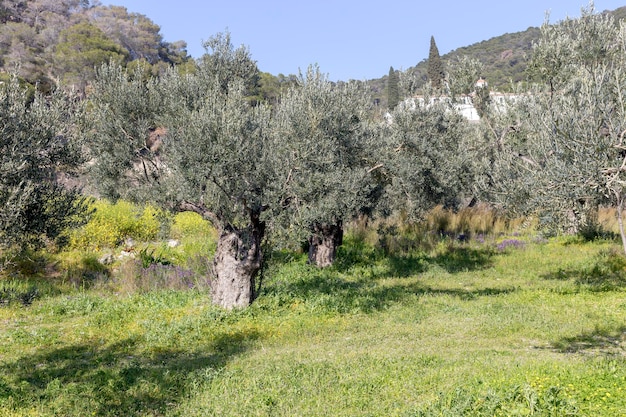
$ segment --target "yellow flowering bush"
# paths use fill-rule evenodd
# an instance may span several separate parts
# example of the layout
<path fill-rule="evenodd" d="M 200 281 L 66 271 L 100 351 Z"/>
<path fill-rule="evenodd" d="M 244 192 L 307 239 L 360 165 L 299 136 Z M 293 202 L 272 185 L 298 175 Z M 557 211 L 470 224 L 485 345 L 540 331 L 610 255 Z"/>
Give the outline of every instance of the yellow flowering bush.
<path fill-rule="evenodd" d="M 105 200 L 98 200 L 91 204 L 93 214 L 87 224 L 73 232 L 69 242 L 73 248 L 99 250 L 106 247 L 114 247 L 123 243 L 125 239 L 130 238 L 140 241 L 148 241 L 156 239 L 161 229 L 162 219 L 166 218 L 166 214 L 161 210 L 150 205 L 139 207 L 129 202 L 120 200 L 115 203 L 111 203 Z"/>

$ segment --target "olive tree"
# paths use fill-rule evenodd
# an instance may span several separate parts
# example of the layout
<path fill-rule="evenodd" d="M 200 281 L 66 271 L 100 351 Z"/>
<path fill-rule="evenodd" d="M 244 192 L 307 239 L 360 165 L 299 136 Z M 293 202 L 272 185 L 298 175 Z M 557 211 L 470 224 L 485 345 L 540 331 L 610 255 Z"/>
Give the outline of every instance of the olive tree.
<path fill-rule="evenodd" d="M 611 204 L 617 207 L 618 221 L 622 224 L 622 210 L 624 202 L 625 166 L 624 138 L 626 127 L 624 94 L 626 90 L 626 30 L 615 22 L 609 14 L 595 14 L 592 7 L 583 9 L 581 19 L 567 19 L 555 25 L 543 24 L 541 37 L 534 49 L 530 69 L 537 80 L 532 89 L 513 106 L 510 113 L 516 113 L 518 122 L 515 129 L 522 139 L 511 143 L 504 141 L 504 157 L 512 161 L 511 167 L 527 185 L 526 198 L 537 210 L 563 227 L 579 232 L 585 224 L 594 223 L 598 205 Z M 626 237 L 622 231 L 622 236 L 626 250 Z"/>
<path fill-rule="evenodd" d="M 82 157 L 75 135 L 74 121 L 81 114 L 80 103 L 60 90 L 46 97 L 36 92 L 33 100 L 26 89 L 21 88 L 15 76 L 8 83 L 0 85 L 0 248 L 40 244 L 59 235 L 78 220 L 85 207 L 78 191 L 62 185 L 62 179 L 65 174 L 74 172 L 81 165 Z"/>
<path fill-rule="evenodd" d="M 262 251 L 261 244 L 265 234 L 265 223 L 262 217 L 267 207 L 273 178 L 270 141 L 269 110 L 263 106 L 251 107 L 246 98 L 243 82 L 230 83 L 227 93 L 222 91 L 217 80 L 204 90 L 204 97 L 197 101 L 190 95 L 181 94 L 180 83 L 189 83 L 191 78 L 183 79 L 175 74 L 164 81 L 164 92 L 169 108 L 164 122 L 167 129 L 165 145 L 169 175 L 166 180 L 168 197 L 177 209 L 195 211 L 212 221 L 220 233 L 213 265 L 213 276 L 212 291 L 213 302 L 227 308 L 247 306 L 255 297 L 255 278 L 262 265 Z"/>
<path fill-rule="evenodd" d="M 371 156 L 371 150 L 375 139 L 374 130 L 370 127 L 371 101 L 355 82 L 335 85 L 316 67 L 309 67 L 306 74 L 301 74 L 296 85 L 283 94 L 276 109 L 273 123 L 276 148 L 275 162 L 281 166 L 277 169 L 279 181 L 278 187 L 281 215 L 288 220 L 283 225 L 294 232 L 295 238 L 308 236 L 309 252 L 309 262 L 321 267 L 330 266 L 334 261 L 337 247 L 342 244 L 343 222 L 356 216 L 360 210 L 372 204 L 371 199 L 376 184 L 372 176 L 372 169 L 375 165 Z"/>
<path fill-rule="evenodd" d="M 217 36 L 210 45 L 215 48 L 213 56 L 203 57 L 195 74 L 182 75 L 172 70 L 160 78 L 145 82 L 119 68 L 108 66 L 100 71 L 91 96 L 93 121 L 91 140 L 95 176 L 100 189 L 108 196 L 157 201 L 171 210 L 195 211 L 211 221 L 218 230 L 219 238 L 214 260 L 211 292 L 213 302 L 226 308 L 242 307 L 251 303 L 255 297 L 255 278 L 262 264 L 261 242 L 265 232 L 263 213 L 267 207 L 268 191 L 273 177 L 270 144 L 269 110 L 263 106 L 251 106 L 245 92 L 247 79 L 240 78 L 234 70 L 242 66 L 242 74 L 249 75 L 249 70 L 254 64 L 245 48 L 233 49 L 229 37 Z M 155 140 L 161 142 L 160 146 L 153 146 Z M 155 132 L 161 132 L 160 137 L 154 138 Z"/>
<path fill-rule="evenodd" d="M 413 105 L 400 105 L 392 114 L 392 118 L 385 130 L 383 141 L 385 150 L 382 154 L 383 171 L 387 179 L 386 198 L 387 204 L 391 210 L 402 210 L 409 218 L 420 220 L 426 212 L 438 204 L 454 210 L 458 208 L 463 198 L 471 193 L 473 171 L 470 156 L 468 123 L 463 117 L 444 103 L 426 104 L 417 102 Z"/>
<path fill-rule="evenodd" d="M 111 63 L 99 68 L 89 96 L 89 112 L 88 123 L 84 125 L 91 162 L 90 171 L 94 186 L 100 195 L 113 200 L 124 198 L 136 201 L 150 200 L 157 189 L 162 192 L 163 160 L 159 155 L 160 151 L 153 141 L 157 139 L 154 134 L 159 126 L 158 121 L 164 110 L 162 96 L 156 79 L 144 81 L 140 72 L 130 73 L 118 65 Z"/>

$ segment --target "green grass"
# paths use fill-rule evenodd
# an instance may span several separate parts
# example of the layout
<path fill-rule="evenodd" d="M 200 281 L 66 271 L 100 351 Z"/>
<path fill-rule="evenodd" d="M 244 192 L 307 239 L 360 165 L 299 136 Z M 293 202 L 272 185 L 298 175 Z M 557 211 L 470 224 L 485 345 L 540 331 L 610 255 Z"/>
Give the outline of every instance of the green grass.
<path fill-rule="evenodd" d="M 264 289 L 255 303 L 246 310 L 226 312 L 211 306 L 205 287 L 199 286 L 184 290 L 160 286 L 139 291 L 118 291 L 119 286 L 79 286 L 41 276 L 28 281 L 7 278 L 0 282 L 0 294 L 11 294 L 0 310 L 0 416 L 123 416 L 297 416 L 626 416 L 626 262 L 617 251 L 618 243 L 610 241 L 585 242 L 574 239 L 537 240 L 527 236 L 502 237 L 464 244 L 445 239 L 426 252 L 415 248 L 393 256 L 349 236 L 334 267 L 320 271 L 306 264 L 304 255 L 276 252 L 264 278 Z M 38 287 L 38 295 L 24 304 L 18 294 L 25 294 Z"/>

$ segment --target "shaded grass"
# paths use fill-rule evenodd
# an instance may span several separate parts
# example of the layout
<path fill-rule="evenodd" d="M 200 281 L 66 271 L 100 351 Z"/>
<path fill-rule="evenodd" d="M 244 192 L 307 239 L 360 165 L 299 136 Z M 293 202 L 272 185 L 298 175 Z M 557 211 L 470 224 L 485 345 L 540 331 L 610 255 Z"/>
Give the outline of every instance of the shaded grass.
<path fill-rule="evenodd" d="M 155 355 L 136 355 L 139 342 L 137 338 L 129 338 L 102 345 L 91 343 L 66 345 L 55 349 L 49 349 L 0 365 L 0 374 L 5 375 L 0 383 L 0 392 L 7 404 L 7 409 L 35 409 L 45 415 L 145 415 L 164 414 L 176 399 L 181 397 L 194 380 L 199 369 L 203 377 L 219 374 L 231 357 L 245 351 L 246 342 L 257 337 L 254 333 L 232 332 L 214 336 L 211 344 L 205 345 L 202 353 L 173 349 L 161 350 Z"/>
<path fill-rule="evenodd" d="M 19 310 L 14 318 L 4 322 L 5 340 L 0 347 L 0 410 L 15 412 L 31 412 L 37 415 L 162 415 L 197 382 L 196 378 L 219 373 L 232 357 L 244 353 L 249 344 L 259 337 L 256 330 L 245 327 L 212 325 L 218 316 L 211 311 L 206 314 L 202 305 L 197 304 L 203 295 L 192 292 L 157 292 L 119 299 L 102 298 L 96 295 L 82 294 L 52 299 L 32 306 L 32 313 L 46 320 L 30 320 L 29 311 Z M 12 350 L 16 345 L 27 348 L 19 354 Z M 195 320 L 187 320 L 186 316 L 195 314 Z"/>
<path fill-rule="evenodd" d="M 553 343 L 554 348 L 562 352 L 571 353 L 584 353 L 610 355 L 614 355 L 618 357 L 626 356 L 626 325 L 619 326 L 611 328 L 606 326 L 597 326 L 592 331 L 569 337 L 563 338 Z"/>
<path fill-rule="evenodd" d="M 626 257 L 614 249 L 601 251 L 594 257 L 592 261 L 582 267 L 559 268 L 555 271 L 549 272 L 543 275 L 543 279 L 552 280 L 574 281 L 578 286 L 584 286 L 593 291 L 608 291 L 625 288 L 626 286 Z"/>

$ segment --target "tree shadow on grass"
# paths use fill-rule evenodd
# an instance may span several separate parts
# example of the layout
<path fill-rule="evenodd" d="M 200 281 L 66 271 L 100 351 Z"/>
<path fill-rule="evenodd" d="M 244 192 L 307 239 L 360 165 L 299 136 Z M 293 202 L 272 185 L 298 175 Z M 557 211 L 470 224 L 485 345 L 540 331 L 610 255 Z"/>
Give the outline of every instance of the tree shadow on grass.
<path fill-rule="evenodd" d="M 231 359 L 247 350 L 249 343 L 258 338 L 258 334 L 251 332 L 223 333 L 215 338 L 207 353 L 188 352 L 181 350 L 165 350 L 153 355 L 145 355 L 134 353 L 141 350 L 137 339 L 130 338 L 108 346 L 99 347 L 88 344 L 72 345 L 52 350 L 42 349 L 40 353 L 24 357 L 14 362 L 0 363 L 0 403 L 10 398 L 14 405 L 28 409 L 37 403 L 48 415 L 92 415 L 103 416 L 142 415 L 162 415 L 188 394 L 194 384 L 205 382 L 217 374 Z"/>
<path fill-rule="evenodd" d="M 423 253 L 391 254 L 386 255 L 381 251 L 368 248 L 363 245 L 352 244 L 349 248 L 340 248 L 338 259 L 333 267 L 336 271 L 345 273 L 355 268 L 367 268 L 377 264 L 385 264 L 386 268 L 384 273 L 378 275 L 379 278 L 398 277 L 406 277 L 425 272 L 434 267 L 439 267 L 450 273 L 455 273 L 480 270 L 492 267 L 495 253 L 491 247 L 478 248 L 466 246 L 451 246 L 444 251 L 434 255 Z"/>
<path fill-rule="evenodd" d="M 304 259 L 290 259 L 278 260 L 279 265 L 274 265 L 276 278 L 266 283 L 260 295 L 280 300 L 284 304 L 291 304 L 296 300 L 306 303 L 315 310 L 340 313 L 357 312 L 371 312 L 381 310 L 410 297 L 437 294 L 449 295 L 466 300 L 478 297 L 508 293 L 516 289 L 488 288 L 468 290 L 462 289 L 440 289 L 426 286 L 413 280 L 405 279 L 435 268 L 451 273 L 484 269 L 492 266 L 494 251 L 490 248 L 475 248 L 467 246 L 452 246 L 442 253 L 431 255 L 423 253 L 411 253 L 404 255 L 385 255 L 381 250 L 377 250 L 358 242 L 353 242 L 341 248 L 336 262 L 332 267 L 321 269 L 304 265 Z M 281 266 L 286 268 L 280 273 Z M 388 278 L 389 282 L 380 282 Z"/>
<path fill-rule="evenodd" d="M 557 270 L 543 275 L 542 278 L 547 280 L 572 281 L 577 285 L 584 286 L 589 290 L 598 292 L 611 291 L 626 288 L 626 259 L 621 254 L 609 253 L 600 253 L 592 265 L 583 267 L 566 269 L 560 268 Z"/>
<path fill-rule="evenodd" d="M 429 295 L 443 295 L 455 297 L 464 300 L 470 300 L 485 296 L 494 296 L 514 292 L 517 288 L 492 288 L 466 289 L 459 288 L 443 289 L 432 287 L 415 281 L 399 280 L 386 283 L 379 283 L 375 277 L 362 276 L 356 279 L 347 279 L 333 273 L 329 270 L 318 270 L 289 281 L 276 281 L 267 285 L 263 292 L 263 296 L 272 297 L 288 297 L 288 303 L 298 300 L 307 304 L 315 310 L 323 312 L 346 313 L 369 313 L 385 309 L 396 303 L 400 303 L 414 297 L 421 297 Z"/>
<path fill-rule="evenodd" d="M 461 243 L 452 243 L 432 254 L 416 250 L 397 254 L 385 254 L 383 250 L 357 240 L 343 245 L 339 249 L 336 261 L 331 267 L 319 269 L 305 263 L 305 257 L 292 255 L 282 252 L 272 255 L 269 277 L 261 289 L 259 302 L 263 303 L 264 297 L 269 305 L 288 306 L 302 304 L 315 311 L 337 313 L 366 313 L 383 310 L 394 304 L 426 295 L 445 295 L 467 300 L 485 296 L 492 296 L 512 292 L 517 288 L 476 288 L 472 289 L 431 287 L 419 282 L 419 274 L 431 271 L 453 274 L 490 268 L 497 253 L 491 246 L 476 247 Z"/>
<path fill-rule="evenodd" d="M 597 328 L 593 331 L 585 333 L 572 337 L 563 338 L 553 343 L 552 347 L 558 351 L 564 353 L 574 353 L 607 356 L 617 356 L 626 357 L 626 326 L 622 326 L 614 329 L 603 329 Z"/>
<path fill-rule="evenodd" d="M 447 250 L 443 253 L 437 255 L 431 258 L 431 262 L 437 265 L 445 270 L 449 273 L 456 273 L 460 272 L 481 270 L 493 266 L 493 261 L 492 259 L 495 254 L 492 248 L 452 247 Z"/>

